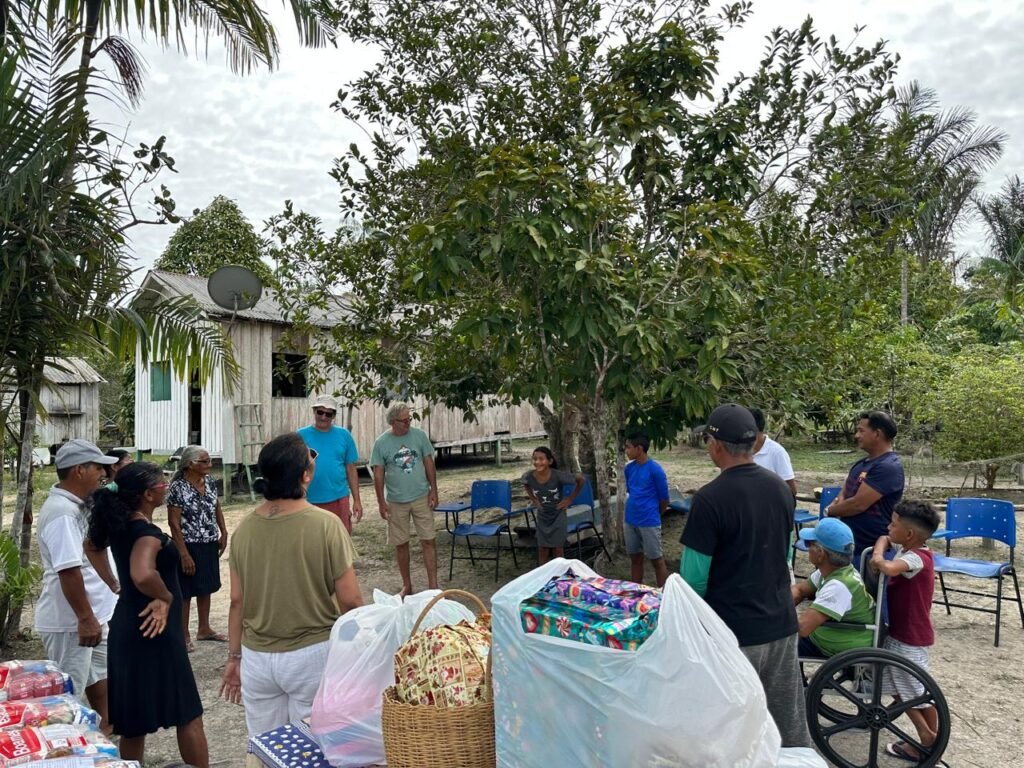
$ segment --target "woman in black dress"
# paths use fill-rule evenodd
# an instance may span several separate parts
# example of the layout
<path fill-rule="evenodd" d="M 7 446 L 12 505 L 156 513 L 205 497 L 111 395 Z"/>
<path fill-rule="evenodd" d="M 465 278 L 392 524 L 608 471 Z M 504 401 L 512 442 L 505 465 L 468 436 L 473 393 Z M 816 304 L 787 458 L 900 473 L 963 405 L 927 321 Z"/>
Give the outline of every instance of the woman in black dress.
<path fill-rule="evenodd" d="M 161 470 L 154 464 L 139 461 L 119 471 L 115 488 L 108 486 L 95 491 L 90 501 L 90 517 L 86 548 L 90 559 L 107 556 L 107 546 L 112 549 L 118 573 L 122 575 L 120 597 L 110 624 L 108 644 L 108 682 L 110 719 L 114 733 L 120 736 L 121 758 L 143 761 L 146 735 L 161 728 L 176 727 L 179 750 L 183 761 L 198 768 L 209 768 L 208 748 L 202 721 L 203 711 L 185 646 L 181 620 L 181 594 L 178 579 L 179 553 L 167 535 L 151 522 L 154 509 L 164 503 L 168 485 Z"/>

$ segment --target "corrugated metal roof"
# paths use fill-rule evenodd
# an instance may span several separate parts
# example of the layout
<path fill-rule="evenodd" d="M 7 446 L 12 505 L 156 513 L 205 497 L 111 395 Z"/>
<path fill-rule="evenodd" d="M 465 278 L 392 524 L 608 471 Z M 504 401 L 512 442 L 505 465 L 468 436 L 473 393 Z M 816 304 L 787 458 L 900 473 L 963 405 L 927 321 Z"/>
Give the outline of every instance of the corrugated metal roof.
<path fill-rule="evenodd" d="M 85 384 L 104 383 L 105 381 L 87 362 L 80 358 L 76 357 L 57 358 L 49 357 L 45 366 L 44 375 L 47 380 L 54 384 Z"/>
<path fill-rule="evenodd" d="M 143 282 L 144 288 L 151 279 L 170 291 L 173 295 L 192 296 L 202 309 L 211 317 L 230 317 L 232 313 L 216 304 L 211 298 L 207 289 L 207 278 L 193 276 L 151 269 Z M 278 302 L 274 291 L 265 288 L 260 299 L 252 308 L 238 311 L 235 316 L 241 318 L 282 324 L 286 324 L 290 321 L 285 316 L 285 312 Z M 330 327 L 340 322 L 347 313 L 345 306 L 345 296 L 334 295 L 335 305 L 327 310 L 312 310 L 311 315 L 311 322 L 322 327 Z"/>

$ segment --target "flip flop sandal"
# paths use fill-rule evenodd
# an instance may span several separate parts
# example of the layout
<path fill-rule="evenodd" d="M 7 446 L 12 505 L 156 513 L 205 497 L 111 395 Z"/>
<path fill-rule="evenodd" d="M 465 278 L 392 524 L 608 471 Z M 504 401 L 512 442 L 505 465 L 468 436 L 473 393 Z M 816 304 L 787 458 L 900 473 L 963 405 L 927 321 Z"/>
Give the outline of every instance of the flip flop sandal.
<path fill-rule="evenodd" d="M 215 634 L 203 637 L 196 637 L 197 641 L 202 642 L 218 642 L 223 643 L 228 642 L 228 638 L 220 633 L 215 633 Z"/>
<path fill-rule="evenodd" d="M 925 758 L 917 756 L 913 756 L 907 751 L 905 742 L 900 741 L 887 744 L 885 750 L 887 754 L 896 758 L 902 760 L 919 765 L 923 762 Z M 948 768 L 948 766 L 944 761 L 940 760 L 935 764 L 937 768 Z"/>

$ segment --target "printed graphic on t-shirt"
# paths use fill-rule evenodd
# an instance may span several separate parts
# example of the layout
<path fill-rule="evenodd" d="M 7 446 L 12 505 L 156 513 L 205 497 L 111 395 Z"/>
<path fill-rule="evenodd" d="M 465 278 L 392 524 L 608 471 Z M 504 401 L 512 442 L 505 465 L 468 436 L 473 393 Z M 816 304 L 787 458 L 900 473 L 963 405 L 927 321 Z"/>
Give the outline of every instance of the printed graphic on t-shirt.
<path fill-rule="evenodd" d="M 419 452 L 403 444 L 399 449 L 392 457 L 393 464 L 407 474 L 412 473 L 419 460 Z"/>

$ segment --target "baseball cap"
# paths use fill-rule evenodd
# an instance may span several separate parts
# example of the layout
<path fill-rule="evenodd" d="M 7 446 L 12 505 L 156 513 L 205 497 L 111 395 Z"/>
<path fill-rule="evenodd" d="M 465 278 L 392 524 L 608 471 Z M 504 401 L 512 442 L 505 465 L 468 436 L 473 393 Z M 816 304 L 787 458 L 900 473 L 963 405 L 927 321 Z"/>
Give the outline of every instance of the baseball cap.
<path fill-rule="evenodd" d="M 333 410 L 336 412 L 338 411 L 338 405 L 336 400 L 329 396 L 324 395 L 316 398 L 311 407 L 316 408 L 320 407 Z"/>
<path fill-rule="evenodd" d="M 840 553 L 852 553 L 854 548 L 854 534 L 847 524 L 836 518 L 824 518 L 818 522 L 815 528 L 805 528 L 800 531 L 800 538 L 805 541 L 816 541 L 825 549 Z"/>
<path fill-rule="evenodd" d="M 57 469 L 63 469 L 89 463 L 95 463 L 103 465 L 111 465 L 117 463 L 118 458 L 106 455 L 93 443 L 83 439 L 72 439 L 60 447 L 56 453 L 55 464 Z"/>
<path fill-rule="evenodd" d="M 741 443 L 754 442 L 757 436 L 757 430 L 754 418 L 747 408 L 734 403 L 728 403 L 715 408 L 712 412 L 707 423 L 698 428 L 697 432 L 704 432 L 719 440 L 730 443 Z"/>

